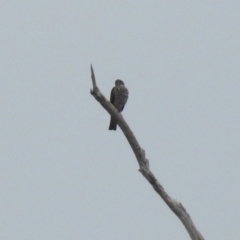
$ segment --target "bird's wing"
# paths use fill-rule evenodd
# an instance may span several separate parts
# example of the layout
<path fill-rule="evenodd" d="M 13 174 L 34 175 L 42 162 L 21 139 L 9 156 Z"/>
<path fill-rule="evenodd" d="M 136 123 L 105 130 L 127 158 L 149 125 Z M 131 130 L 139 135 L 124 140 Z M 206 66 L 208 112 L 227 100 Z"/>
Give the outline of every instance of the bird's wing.
<path fill-rule="evenodd" d="M 110 101 L 113 105 L 114 103 L 115 98 L 114 93 L 114 88 L 111 90 Z"/>

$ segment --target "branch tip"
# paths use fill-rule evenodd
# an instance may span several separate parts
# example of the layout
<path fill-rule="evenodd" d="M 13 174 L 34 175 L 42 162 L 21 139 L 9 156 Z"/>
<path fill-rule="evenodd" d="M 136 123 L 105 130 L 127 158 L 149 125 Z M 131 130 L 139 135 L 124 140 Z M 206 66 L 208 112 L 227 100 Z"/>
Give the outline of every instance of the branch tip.
<path fill-rule="evenodd" d="M 94 71 L 92 65 L 93 64 L 90 65 L 91 71 L 91 76 L 93 87 L 93 91 L 97 91 L 98 90 L 97 87 L 95 77 Z"/>

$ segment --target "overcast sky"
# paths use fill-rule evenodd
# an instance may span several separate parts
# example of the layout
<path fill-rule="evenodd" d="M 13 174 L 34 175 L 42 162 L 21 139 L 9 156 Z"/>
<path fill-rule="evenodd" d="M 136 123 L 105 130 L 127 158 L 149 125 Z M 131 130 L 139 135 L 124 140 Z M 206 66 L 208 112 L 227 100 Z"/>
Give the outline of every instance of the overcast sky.
<path fill-rule="evenodd" d="M 91 87 L 90 64 L 94 66 L 97 82 L 103 94 L 108 97 L 116 79 L 122 79 L 129 90 L 130 96 L 123 115 L 146 153 L 153 172 L 170 196 L 183 204 L 205 239 L 230 240 L 240 239 L 240 173 L 240 94 L 240 24 L 240 1 L 211 0 L 191 1 L 137 1 L 25 0 L 0 0 L 0 199 L 0 240 L 115 240 L 142 239 L 152 240 L 167 239 L 181 240 L 190 239 L 184 227 L 138 171 L 138 164 L 132 151 L 121 131 L 108 131 L 109 115 L 89 93 Z"/>

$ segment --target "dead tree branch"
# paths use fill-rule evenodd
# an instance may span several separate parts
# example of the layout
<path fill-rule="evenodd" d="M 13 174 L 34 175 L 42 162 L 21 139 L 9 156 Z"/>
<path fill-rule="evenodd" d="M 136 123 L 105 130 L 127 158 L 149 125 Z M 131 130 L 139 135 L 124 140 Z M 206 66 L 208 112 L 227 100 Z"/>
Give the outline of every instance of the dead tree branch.
<path fill-rule="evenodd" d="M 139 144 L 133 133 L 126 122 L 122 116 L 108 100 L 102 94 L 97 86 L 94 71 L 91 64 L 91 75 L 93 87 L 93 90 L 90 90 L 90 92 L 95 98 L 111 116 L 117 119 L 119 127 L 120 127 L 128 141 L 135 155 L 139 165 L 139 170 L 152 186 L 154 190 L 158 193 L 163 200 L 182 222 L 190 236 L 192 240 L 204 240 L 203 236 L 200 233 L 195 226 L 190 216 L 180 202 L 178 202 L 170 197 L 159 182 L 151 171 L 149 165 L 149 160 L 145 156 L 145 152 L 143 148 Z"/>

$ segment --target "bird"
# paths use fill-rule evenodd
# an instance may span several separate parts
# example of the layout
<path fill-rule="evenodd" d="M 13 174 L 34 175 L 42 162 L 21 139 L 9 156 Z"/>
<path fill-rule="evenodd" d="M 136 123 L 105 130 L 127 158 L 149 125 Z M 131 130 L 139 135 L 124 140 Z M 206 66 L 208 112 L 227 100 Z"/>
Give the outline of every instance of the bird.
<path fill-rule="evenodd" d="M 119 79 L 118 78 L 115 82 L 115 87 L 112 88 L 110 96 L 110 101 L 118 111 L 118 112 L 122 112 L 126 103 L 127 102 L 129 93 L 127 88 L 125 86 L 123 81 Z M 117 128 L 117 122 L 112 116 L 111 118 L 109 128 L 109 130 L 116 130 Z"/>

